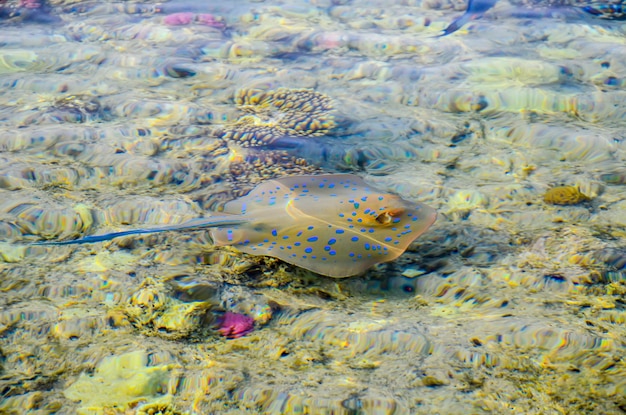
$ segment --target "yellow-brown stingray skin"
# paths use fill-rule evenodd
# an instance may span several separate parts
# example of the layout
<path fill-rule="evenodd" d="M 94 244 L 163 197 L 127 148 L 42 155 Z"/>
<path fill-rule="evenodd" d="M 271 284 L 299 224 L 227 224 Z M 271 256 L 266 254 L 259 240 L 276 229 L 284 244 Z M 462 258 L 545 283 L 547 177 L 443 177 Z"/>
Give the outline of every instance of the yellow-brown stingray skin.
<path fill-rule="evenodd" d="M 357 176 L 346 174 L 286 177 L 264 182 L 246 196 L 228 203 L 224 207 L 224 212 L 246 218 L 250 222 L 240 226 L 216 228 L 210 231 L 216 245 L 231 245 L 248 254 L 271 256 L 320 274 L 335 277 L 347 277 L 361 273 L 376 264 L 393 260 L 402 254 L 413 241 L 430 227 L 436 218 L 435 210 L 426 205 L 407 201 L 396 195 L 381 192 L 369 186 Z"/>

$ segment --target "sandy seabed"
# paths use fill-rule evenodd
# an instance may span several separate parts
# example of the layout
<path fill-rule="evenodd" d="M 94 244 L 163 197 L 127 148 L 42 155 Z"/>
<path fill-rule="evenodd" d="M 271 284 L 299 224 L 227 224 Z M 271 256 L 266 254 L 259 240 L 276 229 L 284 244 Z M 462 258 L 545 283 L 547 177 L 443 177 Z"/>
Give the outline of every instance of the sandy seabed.
<path fill-rule="evenodd" d="M 464 3 L 440 1 L 235 1 L 223 6 L 189 1 L 138 3 L 8 1 L 0 5 L 0 389 L 0 412 L 11 414 L 506 414 L 621 414 L 626 410 L 625 311 L 626 223 L 626 24 L 595 19 L 569 8 L 526 18 L 505 3 L 448 37 L 436 36 L 464 9 Z M 94 245 L 46 247 L 26 244 L 41 239 L 64 239 L 137 227 L 179 223 L 218 209 L 265 180 L 286 175 L 351 172 L 381 190 L 430 205 L 440 213 L 437 222 L 396 261 L 375 266 L 362 276 L 344 279 L 322 277 L 271 258 L 243 255 L 233 248 L 214 248 L 205 231 L 129 237 Z M 254 317 L 256 330 L 239 338 L 226 338 L 216 328 L 226 311 Z"/>

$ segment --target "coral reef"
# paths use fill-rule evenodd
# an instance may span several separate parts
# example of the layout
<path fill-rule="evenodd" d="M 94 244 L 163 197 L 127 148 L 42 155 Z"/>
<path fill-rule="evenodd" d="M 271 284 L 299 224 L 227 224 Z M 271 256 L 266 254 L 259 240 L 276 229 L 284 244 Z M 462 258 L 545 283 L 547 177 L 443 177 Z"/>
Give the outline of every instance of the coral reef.
<path fill-rule="evenodd" d="M 155 1 L 0 0 L 0 335 L 0 412 L 9 414 L 130 413 L 334 413 L 429 414 L 436 413 L 615 414 L 626 408 L 626 313 L 624 309 L 626 246 L 626 58 L 623 23 L 580 11 L 619 17 L 623 2 L 540 2 L 500 2 L 485 20 L 468 22 L 456 36 L 437 37 L 450 21 L 467 7 L 464 0 L 322 0 L 206 2 L 187 0 Z M 28 245 L 32 241 L 118 231 L 132 227 L 176 224 L 218 210 L 266 180 L 285 176 L 349 171 L 385 192 L 432 206 L 440 213 L 437 223 L 398 259 L 376 265 L 363 275 L 341 280 L 325 278 L 272 258 L 244 255 L 228 247 L 214 247 L 207 232 L 136 236 L 94 245 L 47 247 Z M 254 330 L 236 339 L 219 334 L 219 318 L 229 313 L 254 319 Z M 227 325 L 228 332 L 243 333 L 251 322 Z"/>
<path fill-rule="evenodd" d="M 241 110 L 252 115 L 244 116 L 232 125 L 227 125 L 219 135 L 223 139 L 234 142 L 243 147 L 270 146 L 290 137 L 312 137 L 325 134 L 335 126 L 333 114 L 333 106 L 329 97 L 316 91 L 304 89 L 294 89 L 280 88 L 276 90 L 265 91 L 254 89 L 244 89 L 238 91 L 234 100 Z"/>
<path fill-rule="evenodd" d="M 543 199 L 546 203 L 556 205 L 573 205 L 590 200 L 590 198 L 581 192 L 577 186 L 555 186 L 547 190 L 544 195 Z"/>
<path fill-rule="evenodd" d="M 65 397 L 74 401 L 80 401 L 81 406 L 76 410 L 79 415 L 105 414 L 111 411 L 118 411 L 123 412 L 129 409 L 136 409 L 140 413 L 154 413 L 151 408 L 169 408 L 169 404 L 164 404 L 164 400 L 170 400 L 171 396 L 167 397 L 169 377 L 173 368 L 171 365 L 149 365 L 148 354 L 144 351 L 135 351 L 103 359 L 96 367 L 93 374 L 81 374 L 64 392 Z M 174 413 L 170 408 L 165 413 Z M 149 407 L 144 406 L 147 402 Z"/>

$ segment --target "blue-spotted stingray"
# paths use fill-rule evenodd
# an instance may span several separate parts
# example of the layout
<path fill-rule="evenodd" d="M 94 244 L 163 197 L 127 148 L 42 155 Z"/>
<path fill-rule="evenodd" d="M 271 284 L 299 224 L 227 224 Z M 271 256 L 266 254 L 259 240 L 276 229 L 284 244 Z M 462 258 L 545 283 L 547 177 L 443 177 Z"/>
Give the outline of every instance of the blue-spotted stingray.
<path fill-rule="evenodd" d="M 222 215 L 197 219 L 182 224 L 161 227 L 137 229 L 87 237 L 70 241 L 39 243 L 59 245 L 99 242 L 127 235 L 202 228 L 211 228 L 210 233 L 216 246 L 230 245 L 247 254 L 270 256 L 323 275 L 335 277 L 347 277 L 361 273 L 376 264 L 393 260 L 402 254 L 412 242 L 432 225 L 436 218 L 436 211 L 427 205 L 407 201 L 396 195 L 380 192 L 370 187 L 358 176 L 347 174 L 284 177 L 262 183 L 245 196 L 225 204 Z"/>
<path fill-rule="evenodd" d="M 530 8 L 548 9 L 552 7 L 570 7 L 576 10 L 580 10 L 594 16 L 609 20 L 622 20 L 626 19 L 626 0 L 508 0 L 512 5 Z M 442 36 L 445 36 L 455 32 L 468 22 L 479 18 L 496 4 L 498 0 L 469 0 L 466 11 L 463 15 L 455 20 L 443 31 Z"/>

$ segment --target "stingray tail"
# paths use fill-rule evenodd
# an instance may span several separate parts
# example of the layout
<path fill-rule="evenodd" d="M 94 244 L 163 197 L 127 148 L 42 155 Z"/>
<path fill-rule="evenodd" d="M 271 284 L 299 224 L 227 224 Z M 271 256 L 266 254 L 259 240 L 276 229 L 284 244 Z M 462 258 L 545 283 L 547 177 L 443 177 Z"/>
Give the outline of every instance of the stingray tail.
<path fill-rule="evenodd" d="M 453 21 L 450 25 L 445 28 L 440 36 L 446 36 L 460 29 L 464 25 L 470 21 L 475 19 L 478 17 L 473 13 L 468 11 L 460 17 Z"/>
<path fill-rule="evenodd" d="M 199 229 L 216 227 L 240 225 L 248 221 L 238 216 L 234 215 L 230 216 L 219 216 L 195 219 L 185 222 L 181 224 L 150 228 L 133 229 L 125 231 L 115 232 L 99 235 L 87 236 L 79 239 L 62 241 L 49 241 L 32 243 L 32 245 L 61 245 L 84 244 L 93 243 L 111 240 L 123 236 L 164 232 Z"/>
<path fill-rule="evenodd" d="M 443 32 L 440 36 L 445 36 L 450 34 L 458 30 L 464 25 L 470 21 L 478 19 L 482 17 L 485 12 L 492 8 L 495 4 L 497 0 L 469 0 L 466 12 L 460 17 L 452 22 L 449 26 L 445 28 Z"/>

